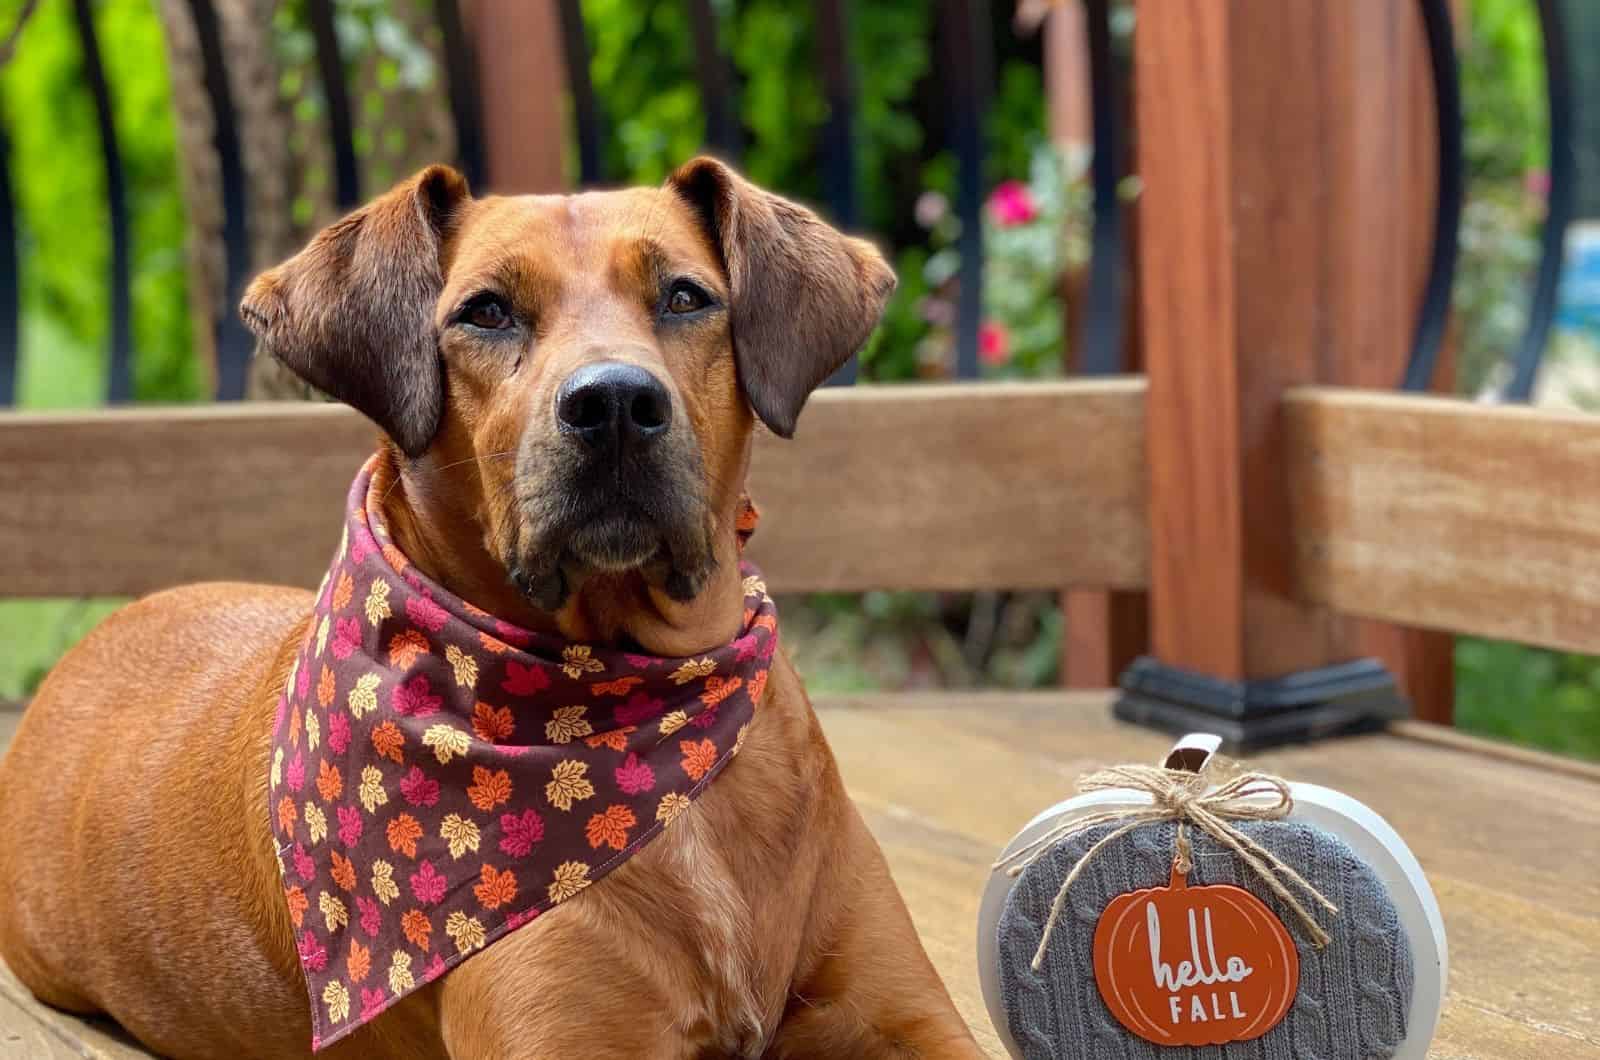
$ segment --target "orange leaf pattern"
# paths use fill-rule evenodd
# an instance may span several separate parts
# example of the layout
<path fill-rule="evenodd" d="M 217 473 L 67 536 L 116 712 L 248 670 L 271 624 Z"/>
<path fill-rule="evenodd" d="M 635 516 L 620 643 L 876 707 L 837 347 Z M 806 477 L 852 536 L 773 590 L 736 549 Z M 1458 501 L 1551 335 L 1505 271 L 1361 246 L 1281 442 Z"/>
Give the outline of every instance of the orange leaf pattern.
<path fill-rule="evenodd" d="M 282 691 L 269 762 L 269 810 L 286 906 L 310 995 L 314 1046 L 325 1047 L 557 902 L 572 900 L 688 809 L 692 799 L 733 755 L 760 699 L 777 644 L 775 611 L 758 573 L 744 569 L 745 626 L 731 643 L 689 658 L 658 658 L 526 631 L 475 608 L 410 564 L 392 542 L 369 496 L 380 457 L 369 463 L 351 488 L 343 539 L 321 587 Z M 740 537 L 753 525 L 747 511 L 738 524 Z"/>

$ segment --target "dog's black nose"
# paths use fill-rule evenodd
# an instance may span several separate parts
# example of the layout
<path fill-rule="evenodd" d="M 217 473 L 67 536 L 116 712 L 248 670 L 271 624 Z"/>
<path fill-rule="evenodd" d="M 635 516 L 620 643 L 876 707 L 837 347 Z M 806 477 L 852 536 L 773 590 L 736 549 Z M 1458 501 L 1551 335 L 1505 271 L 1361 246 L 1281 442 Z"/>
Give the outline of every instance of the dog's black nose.
<path fill-rule="evenodd" d="M 556 411 L 561 432 L 575 437 L 591 448 L 601 450 L 644 444 L 665 433 L 670 425 L 672 414 L 671 397 L 663 384 L 650 372 L 635 365 L 614 361 L 599 361 L 579 368 L 563 382 L 557 394 Z"/>

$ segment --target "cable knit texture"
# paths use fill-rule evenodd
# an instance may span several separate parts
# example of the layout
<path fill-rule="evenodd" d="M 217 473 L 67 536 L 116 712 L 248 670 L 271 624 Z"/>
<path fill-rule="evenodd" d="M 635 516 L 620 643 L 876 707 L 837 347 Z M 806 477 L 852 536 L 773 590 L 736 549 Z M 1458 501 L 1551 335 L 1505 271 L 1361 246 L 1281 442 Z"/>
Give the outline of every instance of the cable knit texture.
<path fill-rule="evenodd" d="M 1038 974 L 1029 967 L 1060 883 L 1085 851 L 1115 826 L 1093 829 L 1065 841 L 1024 871 L 1009 894 L 997 928 L 1002 997 L 1011 1034 L 1026 1060 L 1387 1060 L 1403 1040 L 1413 981 L 1412 949 L 1387 891 L 1370 868 L 1339 837 L 1301 822 L 1241 822 L 1239 829 L 1280 857 L 1339 907 L 1338 917 L 1320 916 L 1333 941 L 1319 952 L 1298 936 L 1289 913 L 1233 854 L 1197 830 L 1189 829 L 1196 858 L 1189 885 L 1234 884 L 1256 895 L 1281 918 L 1296 940 L 1300 964 L 1299 996 L 1282 1023 L 1255 1040 L 1209 1047 L 1163 1047 L 1138 1038 L 1117 1023 L 1099 996 L 1093 973 L 1093 939 L 1100 913 L 1119 894 L 1167 884 L 1177 825 L 1169 823 L 1138 829 L 1098 854 L 1073 885 Z"/>

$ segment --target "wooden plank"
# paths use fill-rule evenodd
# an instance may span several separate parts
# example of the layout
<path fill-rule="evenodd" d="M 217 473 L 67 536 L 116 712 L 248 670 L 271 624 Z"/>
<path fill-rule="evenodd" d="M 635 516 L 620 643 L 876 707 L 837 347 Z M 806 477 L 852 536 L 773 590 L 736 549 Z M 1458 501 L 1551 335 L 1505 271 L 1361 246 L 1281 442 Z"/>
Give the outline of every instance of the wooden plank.
<path fill-rule="evenodd" d="M 142 1050 L 119 1028 L 103 1020 L 79 1018 L 47 1007 L 34 1000 L 25 987 L 16 980 L 4 963 L 0 961 L 0 1060 L 137 1060 L 151 1055 Z"/>
<path fill-rule="evenodd" d="M 1407 624 L 1585 652 L 1600 652 L 1600 571 L 1593 561 L 1600 544 L 1600 419 L 1586 414 L 1505 406 L 1489 406 L 1453 399 L 1306 387 L 1286 398 L 1285 474 L 1293 494 L 1296 590 L 1304 599 L 1355 614 Z"/>
<path fill-rule="evenodd" d="M 762 434 L 757 442 L 750 488 L 766 514 L 751 551 L 779 590 L 1054 588 L 1073 584 L 1139 587 L 1146 571 L 1143 465 L 1143 382 L 1123 379 L 1064 383 L 832 388 L 814 397 L 794 443 Z M 376 430 L 354 412 L 328 404 L 242 404 L 166 409 L 130 409 L 81 414 L 0 414 L 0 495 L 14 500 L 0 508 L 0 596 L 130 595 L 185 582 L 219 578 L 314 585 L 331 554 L 347 484 L 376 439 Z"/>
<path fill-rule="evenodd" d="M 1346 102 L 1335 91 L 1322 45 L 1328 6 L 1302 0 L 1238 0 L 1166 5 L 1160 18 L 1142 20 L 1135 41 L 1136 110 L 1144 187 L 1140 201 L 1141 319 L 1149 392 L 1152 648 L 1165 664 L 1226 679 L 1276 677 L 1353 655 L 1346 623 L 1290 596 L 1291 550 L 1284 527 L 1288 503 L 1279 461 L 1283 436 L 1277 401 L 1284 387 L 1318 378 L 1338 332 L 1323 303 L 1322 270 L 1334 218 L 1324 197 L 1332 149 L 1324 125 Z"/>
<path fill-rule="evenodd" d="M 1423 864 L 1443 908 L 1451 946 L 1450 994 L 1430 1056 L 1438 1060 L 1522 1060 L 1528 1056 L 1585 1057 L 1600 1055 L 1600 1013 L 1589 996 L 1600 977 L 1600 847 L 1557 839 L 1584 836 L 1600 812 L 1600 781 L 1489 753 L 1475 742 L 1460 746 L 1380 735 L 1279 750 L 1252 763 L 1287 776 L 1334 786 L 1368 803 L 1400 831 Z M 819 699 L 816 707 L 852 795 L 883 848 L 930 957 L 986 1051 L 1001 1055 L 978 988 L 974 943 L 977 904 L 993 855 L 1035 812 L 1070 794 L 1079 774 L 1112 761 L 1154 761 L 1171 738 L 1111 721 L 1108 693 L 865 695 Z M 0 1055 L 129 1058 L 140 1055 L 102 1028 L 40 1007 L 0 966 Z M 1440 791 L 1452 793 L 1441 810 Z M 71 1046 L 52 1053 L 56 1040 Z"/>
<path fill-rule="evenodd" d="M 503 194 L 561 192 L 569 183 L 565 169 L 567 80 L 556 0 L 479 0 L 467 6 L 475 45 L 488 173 L 488 190 Z"/>

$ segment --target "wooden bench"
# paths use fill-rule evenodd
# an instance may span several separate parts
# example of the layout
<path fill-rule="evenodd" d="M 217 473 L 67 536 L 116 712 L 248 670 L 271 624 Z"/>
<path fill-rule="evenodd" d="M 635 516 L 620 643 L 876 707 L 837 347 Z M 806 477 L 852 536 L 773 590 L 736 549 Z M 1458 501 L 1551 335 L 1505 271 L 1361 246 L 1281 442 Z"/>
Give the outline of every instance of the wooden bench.
<path fill-rule="evenodd" d="M 761 439 L 751 485 L 768 516 L 751 549 L 777 591 L 1144 586 L 1149 581 L 1143 380 L 1009 386 L 866 387 L 819 394 L 795 443 Z M 1347 612 L 1593 651 L 1600 643 L 1600 589 L 1583 574 L 1600 524 L 1573 483 L 1583 466 L 1600 466 L 1600 419 L 1324 389 L 1292 390 L 1284 401 L 1296 593 Z M 327 561 L 347 480 L 372 443 L 372 427 L 336 406 L 234 406 L 0 417 L 0 495 L 26 500 L 0 508 L 0 584 L 9 595 L 134 594 L 182 581 L 223 577 L 312 584 Z M 1591 1000 L 1600 972 L 1600 768 L 1472 739 L 1443 728 L 1405 722 L 1384 733 L 1260 755 L 1262 767 L 1345 790 L 1382 813 L 1412 845 L 1439 896 L 1451 940 L 1450 994 L 1434 1057 L 1489 1058 L 1600 1056 L 1600 1011 Z M 1075 777 L 1099 763 L 1157 758 L 1169 738 L 1110 720 L 1110 692 L 851 696 L 817 703 L 849 787 L 886 852 L 929 952 L 983 1044 L 999 1055 L 974 971 L 977 903 L 992 857 L 1029 816 L 1071 792 Z M 42 1009 L 8 976 L 0 976 L 0 1056 L 138 1056 L 113 1030 Z M 1521 557 L 1510 569 L 1475 557 Z M 17 718 L 0 713 L 0 744 Z"/>
<path fill-rule="evenodd" d="M 1254 759 L 1266 769 L 1351 792 L 1385 816 L 1411 844 L 1438 895 L 1449 935 L 1451 976 L 1444 1019 L 1429 1056 L 1445 1060 L 1511 1060 L 1600 1057 L 1600 1011 L 1593 1002 L 1600 971 L 1600 846 L 1592 840 L 1600 809 L 1600 769 L 1506 749 L 1418 723 L 1409 723 L 1390 733 L 1274 752 Z M 979 993 L 975 960 L 976 910 L 990 862 L 1012 833 L 1038 811 L 1070 792 L 1076 775 L 1107 760 L 1154 760 L 1170 742 L 1161 735 L 1113 722 L 1105 693 L 990 694 L 861 695 L 820 700 L 816 705 L 853 797 L 883 846 L 925 946 L 984 1048 L 1003 1057 Z M 114 1029 L 61 1015 L 40 1006 L 0 967 L 0 1058 L 91 1057 L 119 1060 L 140 1055 Z M 1549 841 L 1557 830 L 1571 839 L 1565 849 Z"/>

